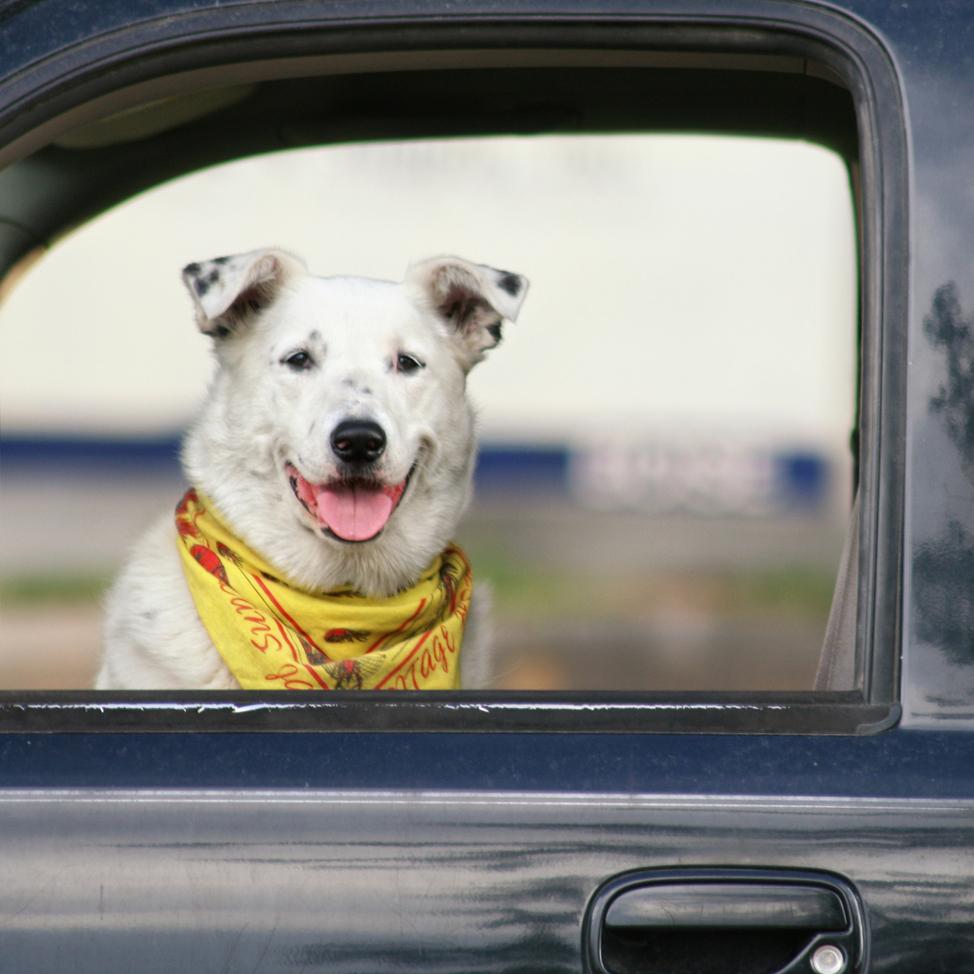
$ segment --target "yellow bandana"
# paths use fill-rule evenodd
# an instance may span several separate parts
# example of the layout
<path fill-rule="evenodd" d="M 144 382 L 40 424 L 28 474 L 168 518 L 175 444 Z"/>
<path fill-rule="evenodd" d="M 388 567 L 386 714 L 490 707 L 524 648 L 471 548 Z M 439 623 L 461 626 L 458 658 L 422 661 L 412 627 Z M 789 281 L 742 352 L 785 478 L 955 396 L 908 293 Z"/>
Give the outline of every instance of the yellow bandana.
<path fill-rule="evenodd" d="M 367 598 L 346 587 L 319 595 L 306 592 L 277 579 L 270 566 L 227 528 L 207 499 L 190 488 L 175 510 L 183 569 L 199 615 L 212 640 L 242 688 L 253 689 L 459 689 L 458 657 L 472 589 L 471 570 L 462 551 L 453 544 L 440 553 L 413 587 L 383 601 Z"/>

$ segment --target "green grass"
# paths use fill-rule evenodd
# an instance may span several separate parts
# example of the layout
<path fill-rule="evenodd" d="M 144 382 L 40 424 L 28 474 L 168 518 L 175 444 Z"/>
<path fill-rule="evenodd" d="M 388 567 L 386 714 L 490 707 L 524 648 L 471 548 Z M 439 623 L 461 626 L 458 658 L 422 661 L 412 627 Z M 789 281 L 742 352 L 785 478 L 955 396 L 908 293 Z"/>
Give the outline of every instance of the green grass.
<path fill-rule="evenodd" d="M 112 580 L 110 575 L 97 573 L 23 575 L 0 580 L 0 604 L 7 607 L 28 606 L 51 604 L 96 605 Z"/>
<path fill-rule="evenodd" d="M 620 613 L 651 612 L 677 604 L 702 609 L 721 616 L 756 615 L 827 618 L 831 602 L 835 577 L 827 572 L 798 567 L 785 567 L 775 570 L 710 573 L 700 572 L 679 572 L 616 576 L 581 571 L 571 575 L 536 567 L 495 552 L 472 552 L 475 578 L 491 581 L 496 609 L 505 616 L 532 613 L 579 618 L 603 617 Z M 96 573 L 23 575 L 0 581 L 0 603 L 7 608 L 51 604 L 96 605 L 111 582 L 111 575 Z"/>
<path fill-rule="evenodd" d="M 796 567 L 790 567 L 775 571 L 765 571 L 725 576 L 722 580 L 729 604 L 756 611 L 771 611 L 784 614 L 810 614 L 827 616 L 831 605 L 836 577 L 831 573 Z"/>
<path fill-rule="evenodd" d="M 493 590 L 495 605 L 507 611 L 527 610 L 542 606 L 554 610 L 568 608 L 584 595 L 584 584 L 582 580 L 539 569 L 496 554 L 482 553 L 472 557 L 475 579 L 489 580 Z"/>
<path fill-rule="evenodd" d="M 571 575 L 528 565 L 495 552 L 471 552 L 475 578 L 489 580 L 494 590 L 494 603 L 499 613 L 509 615 L 532 613 L 580 618 L 659 611 L 676 605 L 698 609 L 719 616 L 779 616 L 824 619 L 828 617 L 835 581 L 832 572 L 791 566 L 775 569 L 710 572 L 667 572 L 618 576 L 582 571 Z"/>

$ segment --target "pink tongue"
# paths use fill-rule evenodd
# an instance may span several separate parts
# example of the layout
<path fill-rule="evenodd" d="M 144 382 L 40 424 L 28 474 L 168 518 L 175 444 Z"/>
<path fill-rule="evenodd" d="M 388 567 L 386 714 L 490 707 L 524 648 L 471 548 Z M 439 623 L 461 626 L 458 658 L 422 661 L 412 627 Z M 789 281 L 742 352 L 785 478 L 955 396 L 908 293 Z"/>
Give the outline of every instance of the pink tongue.
<path fill-rule="evenodd" d="M 379 533 L 389 518 L 402 491 L 402 487 L 394 488 L 374 488 L 357 485 L 336 485 L 321 488 L 317 498 L 319 522 L 343 539 L 351 541 L 367 540 Z"/>

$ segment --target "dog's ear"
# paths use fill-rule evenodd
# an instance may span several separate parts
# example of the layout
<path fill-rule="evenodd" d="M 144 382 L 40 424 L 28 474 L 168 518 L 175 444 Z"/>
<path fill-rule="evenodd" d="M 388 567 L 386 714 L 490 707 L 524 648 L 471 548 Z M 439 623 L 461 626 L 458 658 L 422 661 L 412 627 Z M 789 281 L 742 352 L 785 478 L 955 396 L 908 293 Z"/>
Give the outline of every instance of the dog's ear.
<path fill-rule="evenodd" d="M 485 352 L 499 343 L 502 336 L 502 323 L 504 319 L 515 321 L 528 289 L 528 280 L 519 275 L 452 257 L 442 257 L 414 265 L 409 269 L 406 281 L 420 289 L 424 301 L 449 327 L 459 341 L 465 366 L 469 368 L 483 358 Z"/>
<path fill-rule="evenodd" d="M 255 314 L 272 303 L 287 280 L 306 273 L 306 267 L 300 259 L 283 251 L 268 249 L 191 264 L 182 269 L 182 277 L 194 301 L 197 321 L 201 331 L 216 338 L 223 338 L 238 330 L 253 318 Z"/>

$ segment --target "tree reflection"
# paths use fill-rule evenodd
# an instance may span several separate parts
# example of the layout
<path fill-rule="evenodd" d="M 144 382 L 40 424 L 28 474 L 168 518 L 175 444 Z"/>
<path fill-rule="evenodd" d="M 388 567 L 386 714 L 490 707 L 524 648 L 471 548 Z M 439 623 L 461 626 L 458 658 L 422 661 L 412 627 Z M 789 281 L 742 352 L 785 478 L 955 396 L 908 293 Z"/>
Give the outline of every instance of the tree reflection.
<path fill-rule="evenodd" d="M 974 474 L 974 319 L 964 321 L 957 285 L 952 280 L 938 288 L 934 296 L 931 313 L 925 317 L 923 326 L 925 334 L 935 347 L 942 347 L 946 350 L 947 364 L 947 382 L 929 402 L 931 411 L 943 418 L 949 438 L 960 450 L 965 469 L 969 476 Z"/>
<path fill-rule="evenodd" d="M 924 642 L 938 646 L 955 666 L 974 664 L 974 539 L 962 525 L 952 522 L 945 533 L 938 539 L 918 545 L 914 553 L 913 570 L 916 637 Z"/>
<path fill-rule="evenodd" d="M 915 548 L 913 566 L 915 630 L 918 639 L 938 647 L 954 666 L 974 665 L 974 536 L 963 524 L 953 521 L 938 538 L 919 543 Z M 934 296 L 931 313 L 924 318 L 924 333 L 934 346 L 946 351 L 946 381 L 929 401 L 930 412 L 942 418 L 949 438 L 959 450 L 963 469 L 968 478 L 974 483 L 974 319 L 964 320 L 957 283 L 950 281 L 938 288 Z"/>

